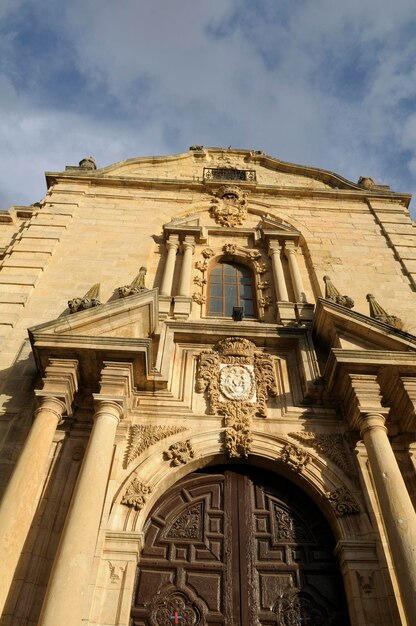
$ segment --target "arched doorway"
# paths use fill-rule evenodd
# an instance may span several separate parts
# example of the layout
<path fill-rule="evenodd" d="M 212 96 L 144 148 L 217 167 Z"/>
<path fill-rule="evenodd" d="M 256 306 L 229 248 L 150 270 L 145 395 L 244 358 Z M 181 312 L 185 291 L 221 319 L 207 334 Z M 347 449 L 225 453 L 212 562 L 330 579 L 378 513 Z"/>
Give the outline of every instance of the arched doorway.
<path fill-rule="evenodd" d="M 167 626 L 174 623 L 183 626 L 349 626 L 342 581 L 333 553 L 334 539 L 330 528 L 318 507 L 296 486 L 283 477 L 256 468 L 235 466 L 212 467 L 188 475 L 173 486 L 155 505 L 145 525 L 145 541 L 139 564 L 131 614 L 133 626 Z"/>

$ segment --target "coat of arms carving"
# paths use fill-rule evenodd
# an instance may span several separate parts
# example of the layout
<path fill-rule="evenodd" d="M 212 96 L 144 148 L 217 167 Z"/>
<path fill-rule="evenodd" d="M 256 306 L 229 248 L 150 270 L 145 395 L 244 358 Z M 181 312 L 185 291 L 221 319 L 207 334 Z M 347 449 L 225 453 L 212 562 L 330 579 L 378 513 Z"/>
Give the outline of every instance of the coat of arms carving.
<path fill-rule="evenodd" d="M 223 415 L 225 422 L 225 442 L 228 455 L 232 458 L 247 458 L 251 450 L 252 441 L 251 432 L 251 425 L 254 417 L 266 417 L 268 395 L 277 395 L 277 389 L 274 365 L 272 356 L 258 351 L 254 343 L 244 338 L 232 337 L 219 341 L 213 350 L 201 352 L 196 382 L 196 391 L 200 393 L 206 392 L 207 396 L 209 413 L 215 415 Z"/>
<path fill-rule="evenodd" d="M 223 226 L 234 227 L 241 225 L 247 216 L 246 199 L 246 194 L 236 186 L 222 186 L 215 192 L 215 196 L 212 200 L 211 209 L 211 214 L 218 223 Z"/>

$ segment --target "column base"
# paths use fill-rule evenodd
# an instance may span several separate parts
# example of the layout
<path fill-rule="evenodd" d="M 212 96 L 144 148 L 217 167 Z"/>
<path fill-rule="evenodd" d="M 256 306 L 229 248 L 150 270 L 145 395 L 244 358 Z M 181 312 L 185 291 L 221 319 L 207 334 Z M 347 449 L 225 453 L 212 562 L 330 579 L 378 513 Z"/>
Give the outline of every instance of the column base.
<path fill-rule="evenodd" d="M 174 299 L 173 311 L 173 315 L 174 319 L 183 320 L 188 319 L 190 315 L 192 307 L 192 298 L 185 296 L 175 296 Z"/>
<path fill-rule="evenodd" d="M 160 321 L 162 321 L 168 317 L 171 311 L 172 296 L 167 296 L 159 295 L 158 302 L 158 316 Z"/>
<path fill-rule="evenodd" d="M 283 325 L 295 325 L 297 321 L 297 317 L 294 303 L 285 301 L 280 301 L 282 302 L 277 302 L 276 306 L 278 321 Z"/>

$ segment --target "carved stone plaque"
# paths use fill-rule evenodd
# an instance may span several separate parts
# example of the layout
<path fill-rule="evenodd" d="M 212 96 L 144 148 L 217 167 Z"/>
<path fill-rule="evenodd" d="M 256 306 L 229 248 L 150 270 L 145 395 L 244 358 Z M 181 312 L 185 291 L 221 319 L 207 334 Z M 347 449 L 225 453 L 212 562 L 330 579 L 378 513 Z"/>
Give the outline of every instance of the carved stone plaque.
<path fill-rule="evenodd" d="M 244 400 L 250 402 L 256 402 L 254 367 L 251 365 L 234 365 L 220 364 L 220 389 L 221 393 L 220 400 Z"/>

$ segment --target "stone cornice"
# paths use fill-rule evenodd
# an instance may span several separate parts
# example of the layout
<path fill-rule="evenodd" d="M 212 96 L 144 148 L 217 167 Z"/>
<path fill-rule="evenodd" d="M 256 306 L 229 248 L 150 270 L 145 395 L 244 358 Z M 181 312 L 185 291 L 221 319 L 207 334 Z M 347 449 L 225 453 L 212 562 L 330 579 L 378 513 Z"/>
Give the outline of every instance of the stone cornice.
<path fill-rule="evenodd" d="M 202 179 L 196 181 L 192 179 L 179 179 L 141 178 L 120 177 L 107 175 L 100 175 L 91 171 L 81 172 L 75 172 L 61 173 L 47 172 L 46 177 L 48 188 L 57 183 L 69 180 L 98 186 L 116 187 L 145 188 L 170 190 L 175 189 L 180 189 L 205 191 L 205 184 Z M 254 188 L 250 188 L 251 194 L 278 195 L 282 197 L 328 198 L 336 200 L 360 200 L 365 201 L 367 198 L 389 200 L 400 203 L 407 208 L 411 200 L 411 194 L 388 191 L 373 191 L 365 190 L 351 183 L 351 188 L 343 189 L 314 189 L 299 187 L 284 187 L 276 185 L 263 185 L 259 184 Z M 249 183 L 240 183 L 242 188 Z M 341 205 L 338 210 L 343 210 Z M 346 211 L 350 210 L 347 206 Z"/>

